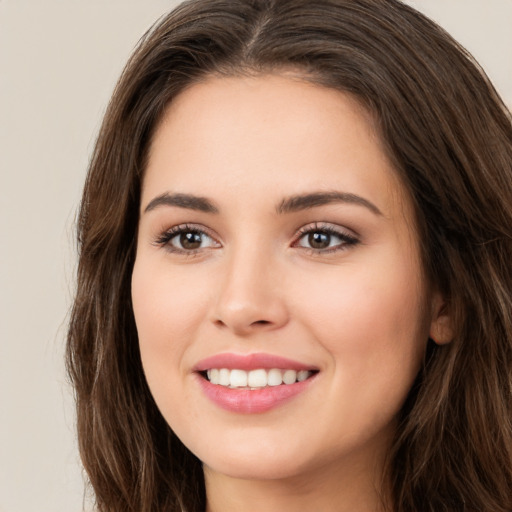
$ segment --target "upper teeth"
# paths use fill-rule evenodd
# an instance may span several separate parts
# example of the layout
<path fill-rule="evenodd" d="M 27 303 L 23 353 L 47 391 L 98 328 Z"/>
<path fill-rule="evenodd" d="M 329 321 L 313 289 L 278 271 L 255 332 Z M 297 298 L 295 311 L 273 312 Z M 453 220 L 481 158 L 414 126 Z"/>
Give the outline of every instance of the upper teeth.
<path fill-rule="evenodd" d="M 234 388 L 248 388 L 255 389 L 270 386 L 277 386 L 283 384 L 292 384 L 298 381 L 303 381 L 312 375 L 312 371 L 305 370 L 297 371 L 290 369 L 286 370 L 276 369 L 259 369 L 248 371 L 249 372 L 239 369 L 229 369 L 223 368 L 221 369 L 211 369 L 207 370 L 207 375 L 208 379 L 211 383 Z"/>

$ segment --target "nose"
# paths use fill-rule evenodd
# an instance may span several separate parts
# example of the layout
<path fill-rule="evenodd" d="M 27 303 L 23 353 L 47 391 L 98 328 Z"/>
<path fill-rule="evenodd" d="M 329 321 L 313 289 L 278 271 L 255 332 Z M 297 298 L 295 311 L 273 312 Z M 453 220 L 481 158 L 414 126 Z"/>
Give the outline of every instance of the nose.
<path fill-rule="evenodd" d="M 259 332 L 274 330 L 284 326 L 288 321 L 289 317 L 285 299 L 285 290 L 283 286 L 283 277 L 276 264 L 271 257 L 267 257 L 253 250 L 249 249 L 231 255 L 222 271 L 221 281 L 216 298 L 213 313 L 213 321 L 218 327 L 230 330 L 238 336 L 246 336 Z"/>

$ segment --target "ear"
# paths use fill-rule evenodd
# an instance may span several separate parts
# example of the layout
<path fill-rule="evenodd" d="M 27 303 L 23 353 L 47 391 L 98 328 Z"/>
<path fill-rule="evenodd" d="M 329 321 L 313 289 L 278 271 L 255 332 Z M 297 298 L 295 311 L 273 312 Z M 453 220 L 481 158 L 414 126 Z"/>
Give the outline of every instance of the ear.
<path fill-rule="evenodd" d="M 444 345 L 450 343 L 453 339 L 454 333 L 453 324 L 453 320 L 450 314 L 449 309 L 445 300 L 441 295 L 442 294 L 436 292 L 433 296 L 432 301 L 432 308 L 431 321 L 429 335 L 432 340 L 438 345 Z"/>

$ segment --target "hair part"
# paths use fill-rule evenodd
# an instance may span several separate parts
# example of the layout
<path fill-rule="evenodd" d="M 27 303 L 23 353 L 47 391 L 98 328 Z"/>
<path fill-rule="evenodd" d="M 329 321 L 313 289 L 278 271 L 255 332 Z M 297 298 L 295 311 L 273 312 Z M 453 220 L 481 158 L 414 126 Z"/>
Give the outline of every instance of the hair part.
<path fill-rule="evenodd" d="M 68 334 L 67 365 L 76 393 L 80 452 L 101 512 L 197 511 L 205 509 L 205 493 L 201 462 L 181 444 L 158 411 L 144 377 L 131 302 L 131 286 L 142 179 L 153 134 L 167 106 L 182 90 L 212 75 L 233 76 L 291 71 L 318 85 L 350 93 L 373 114 L 388 153 L 415 206 L 424 269 L 432 286 L 443 294 L 455 327 L 454 341 L 444 347 L 430 343 L 423 368 L 403 408 L 389 462 L 393 511 L 464 511 L 509 512 L 512 495 L 512 132 L 511 116 L 491 84 L 467 52 L 433 22 L 397 0 L 191 0 L 160 20 L 142 39 L 119 80 L 104 119 L 91 160 L 78 219 L 79 260 L 76 295 Z"/>

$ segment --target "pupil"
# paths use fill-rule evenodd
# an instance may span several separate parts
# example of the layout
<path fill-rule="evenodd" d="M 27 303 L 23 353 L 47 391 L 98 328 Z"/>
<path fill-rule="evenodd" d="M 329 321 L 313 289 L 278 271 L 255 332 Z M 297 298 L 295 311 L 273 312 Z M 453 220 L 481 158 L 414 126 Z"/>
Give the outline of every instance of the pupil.
<path fill-rule="evenodd" d="M 196 249 L 201 246 L 202 238 L 200 233 L 194 232 L 187 232 L 180 235 L 180 243 L 183 248 L 188 249 Z"/>
<path fill-rule="evenodd" d="M 330 235 L 326 233 L 318 232 L 313 232 L 308 235 L 308 241 L 311 247 L 316 249 L 320 249 L 327 248 L 330 244 Z"/>

